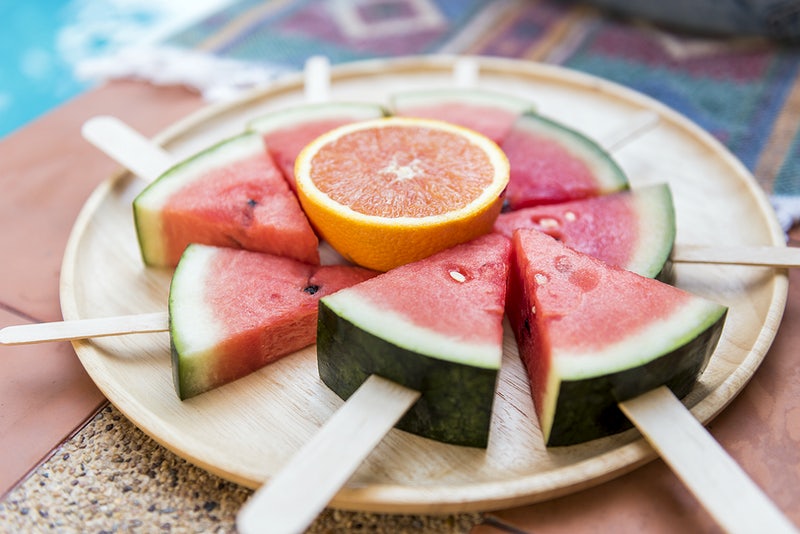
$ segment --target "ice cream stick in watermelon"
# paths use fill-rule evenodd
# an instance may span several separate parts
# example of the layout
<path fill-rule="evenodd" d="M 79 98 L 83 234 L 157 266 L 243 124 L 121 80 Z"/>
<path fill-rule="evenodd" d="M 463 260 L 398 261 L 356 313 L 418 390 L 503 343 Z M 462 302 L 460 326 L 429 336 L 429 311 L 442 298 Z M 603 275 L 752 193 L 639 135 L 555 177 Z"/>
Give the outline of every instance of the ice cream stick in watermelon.
<path fill-rule="evenodd" d="M 260 532 L 288 533 L 304 531 L 387 432 L 397 423 L 398 428 L 439 441 L 473 447 L 487 447 L 493 403 L 503 349 L 503 312 L 511 242 L 498 234 L 489 234 L 418 261 L 401 266 L 320 300 L 317 341 L 317 362 L 321 380 L 346 402 L 308 443 L 244 505 L 237 519 L 237 528 L 245 534 Z"/>
<path fill-rule="evenodd" d="M 777 508 L 722 449 L 677 398 L 687 395 L 704 369 L 721 336 L 728 308 L 674 287 L 607 264 L 572 249 L 542 233 L 528 229 L 514 233 L 506 312 L 529 376 L 536 413 L 545 443 L 550 447 L 574 445 L 624 431 L 634 423 L 720 524 L 731 532 L 794 532 Z"/>
<path fill-rule="evenodd" d="M 127 315 L 41 323 L 8 326 L 0 330 L 0 345 L 16 345 L 58 341 L 64 341 L 139 333 L 161 332 L 169 330 L 169 319 L 167 311 L 142 314 Z"/>
<path fill-rule="evenodd" d="M 792 268 L 800 266 L 800 248 L 796 247 L 750 246 L 734 247 L 710 246 L 676 244 L 672 253 L 672 260 L 685 263 L 731 264 L 740 265 L 765 266 L 779 268 Z"/>
<path fill-rule="evenodd" d="M 710 514 L 726 532 L 747 534 L 757 532 L 796 534 L 797 530 L 777 507 L 749 477 L 746 473 L 667 387 L 662 386 L 633 399 L 619 403 L 619 407 Z"/>
<path fill-rule="evenodd" d="M 330 62 L 328 58 L 324 56 L 312 56 L 305 62 L 304 69 L 304 97 L 307 102 L 312 103 L 327 102 L 330 98 Z"/>
<path fill-rule="evenodd" d="M 142 135 L 118 118 L 111 116 L 97 116 L 88 120 L 82 127 L 82 134 L 84 138 L 127 169 L 148 183 L 154 180 L 177 162 L 175 158 L 156 144 Z"/>
<path fill-rule="evenodd" d="M 468 56 L 462 56 L 455 60 L 453 67 L 453 81 L 455 86 L 462 89 L 475 87 L 478 83 L 479 77 L 480 65 L 476 58 Z"/>
<path fill-rule="evenodd" d="M 292 458 L 290 463 L 250 498 L 239 512 L 236 522 L 237 530 L 243 534 L 299 534 L 304 532 L 375 447 L 419 397 L 420 393 L 372 374 L 348 400 Z"/>

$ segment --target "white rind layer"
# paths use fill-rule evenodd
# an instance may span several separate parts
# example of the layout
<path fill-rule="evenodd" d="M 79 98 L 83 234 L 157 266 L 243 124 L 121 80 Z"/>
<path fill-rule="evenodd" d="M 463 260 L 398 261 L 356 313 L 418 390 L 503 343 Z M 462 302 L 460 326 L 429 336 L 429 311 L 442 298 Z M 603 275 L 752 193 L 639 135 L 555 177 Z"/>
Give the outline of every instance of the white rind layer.
<path fill-rule="evenodd" d="M 638 223 L 638 244 L 626 268 L 637 273 L 651 273 L 656 276 L 662 269 L 671 252 L 675 234 L 675 220 L 674 205 L 670 189 L 666 183 L 639 188 L 632 192 L 636 211 L 639 215 L 637 219 Z"/>
<path fill-rule="evenodd" d="M 343 291 L 322 298 L 323 302 L 337 315 L 369 333 L 399 347 L 440 360 L 488 369 L 499 369 L 502 358 L 502 340 L 498 339 L 496 343 L 476 344 L 441 334 L 429 328 L 415 324 L 402 314 L 384 308 L 354 291 Z"/>
<path fill-rule="evenodd" d="M 699 297 L 689 299 L 685 306 L 675 310 L 666 318 L 652 321 L 637 332 L 616 343 L 604 346 L 602 350 L 592 349 L 585 352 L 560 352 L 552 354 L 553 374 L 563 380 L 581 380 L 611 374 L 643 365 L 686 344 L 715 323 L 727 309 L 723 306 Z"/>
<path fill-rule="evenodd" d="M 215 252 L 215 248 L 201 245 L 190 245 L 184 254 L 173 278 L 170 294 L 170 313 L 171 331 L 174 343 L 183 357 L 200 354 L 214 347 L 223 338 L 223 333 L 212 313 L 211 308 L 205 300 L 205 289 Z"/>

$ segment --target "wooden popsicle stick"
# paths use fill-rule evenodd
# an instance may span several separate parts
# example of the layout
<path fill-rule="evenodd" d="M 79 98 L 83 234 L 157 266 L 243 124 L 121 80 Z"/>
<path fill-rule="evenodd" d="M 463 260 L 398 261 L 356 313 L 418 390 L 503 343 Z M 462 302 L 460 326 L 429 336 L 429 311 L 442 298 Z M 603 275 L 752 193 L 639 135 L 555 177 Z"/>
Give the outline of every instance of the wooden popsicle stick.
<path fill-rule="evenodd" d="M 800 247 L 774 247 L 770 246 L 738 247 L 719 247 L 692 245 L 685 245 L 675 244 L 671 258 L 674 262 L 691 263 L 733 264 L 738 265 L 765 266 L 780 268 L 800 267 Z"/>
<path fill-rule="evenodd" d="M 82 134 L 84 138 L 127 169 L 147 182 L 151 182 L 177 162 L 173 156 L 117 118 L 110 116 L 96 116 L 85 122 L 82 128 Z"/>
<path fill-rule="evenodd" d="M 467 56 L 460 57 L 454 62 L 453 69 L 453 82 L 456 87 L 464 89 L 472 88 L 476 86 L 478 82 L 480 70 L 480 65 L 476 58 Z"/>
<path fill-rule="evenodd" d="M 662 386 L 640 396 L 619 404 L 620 408 L 634 424 L 663 459 L 722 527 L 731 534 L 747 534 L 756 532 L 785 533 L 799 532 L 772 502 L 668 388 Z"/>
<path fill-rule="evenodd" d="M 312 56 L 305 62 L 304 69 L 304 96 L 306 101 L 312 103 L 327 102 L 330 98 L 330 63 L 328 58 L 324 56 Z"/>
<path fill-rule="evenodd" d="M 110 317 L 83 319 L 67 321 L 29 324 L 11 326 L 0 329 L 0 344 L 9 345 L 28 344 L 55 341 L 60 341 L 138 333 L 156 332 L 169 330 L 169 322 L 168 311 L 151 313 Z"/>
<path fill-rule="evenodd" d="M 611 132 L 604 135 L 600 143 L 601 147 L 608 152 L 613 152 L 622 148 L 627 144 L 658 125 L 660 118 L 656 112 L 650 111 L 642 111 L 633 115 L 631 119 L 627 121 L 621 126 Z"/>
<path fill-rule="evenodd" d="M 239 511 L 236 522 L 237 530 L 243 534 L 269 533 L 274 534 L 303 533 L 386 434 L 419 397 L 419 393 L 373 374 L 322 427 L 319 432 L 296 453 L 285 467 L 255 493 Z"/>

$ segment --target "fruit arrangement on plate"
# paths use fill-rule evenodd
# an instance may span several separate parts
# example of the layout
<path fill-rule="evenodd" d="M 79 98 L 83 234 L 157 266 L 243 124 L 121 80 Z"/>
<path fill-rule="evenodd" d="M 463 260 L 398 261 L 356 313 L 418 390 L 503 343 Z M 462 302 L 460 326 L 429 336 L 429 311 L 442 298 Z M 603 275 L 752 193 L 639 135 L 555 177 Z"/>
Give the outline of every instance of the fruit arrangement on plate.
<path fill-rule="evenodd" d="M 647 456 L 632 448 L 617 402 L 666 382 L 681 396 L 689 391 L 704 368 L 726 322 L 741 325 L 742 315 L 726 313 L 732 292 L 703 291 L 704 269 L 695 277 L 672 271 L 669 258 L 685 206 L 676 216 L 674 197 L 687 198 L 681 180 L 632 185 L 622 168 L 638 167 L 627 158 L 624 166 L 595 140 L 549 112 L 560 97 L 548 92 L 550 82 L 580 94 L 601 96 L 596 87 L 570 76 L 537 71 L 524 79 L 544 90 L 536 102 L 497 91 L 468 89 L 393 91 L 378 105 L 337 101 L 276 106 L 262 114 L 222 111 L 238 122 L 222 140 L 212 120 L 197 130 L 203 141 L 144 190 L 127 182 L 108 185 L 77 226 L 83 236 L 65 258 L 65 280 L 73 280 L 115 243 L 125 261 L 117 275 L 146 290 L 115 296 L 115 281 L 101 277 L 91 289 L 80 283 L 85 302 L 109 295 L 109 308 L 142 310 L 169 299 L 171 331 L 167 339 L 174 378 L 165 371 L 165 337 L 104 340 L 78 345 L 78 354 L 103 390 L 148 433 L 211 471 L 255 488 L 331 414 L 371 373 L 385 376 L 422 393 L 398 426 L 408 431 L 392 433 L 384 442 L 391 455 L 376 450 L 376 465 L 366 462 L 360 483 L 339 493 L 335 506 L 398 511 L 419 510 L 435 502 L 451 511 L 532 501 L 598 480 Z M 452 194 L 453 180 L 441 180 L 439 189 L 414 185 L 452 169 L 466 177 L 472 192 Z M 346 172 L 355 167 L 383 180 L 376 189 Z M 237 442 L 237 456 L 223 454 L 214 442 Z M 764 286 L 763 307 L 773 309 L 777 291 Z M 135 368 L 137 375 L 132 396 L 121 385 Z M 107 212 L 113 227 L 92 225 Z M 422 491 L 419 483 L 432 477 L 441 482 Z M 398 201 L 410 190 L 414 205 Z M 723 157 L 708 166 L 731 166 Z M 68 313 L 75 293 L 66 292 Z M 205 434 L 195 430 L 208 421 Z M 510 449 L 521 451 L 511 462 Z"/>
<path fill-rule="evenodd" d="M 132 202 L 144 264 L 156 267 L 177 267 L 170 289 L 170 327 L 175 387 L 182 400 L 224 385 L 317 341 L 316 349 L 321 380 L 346 399 L 373 373 L 420 391 L 421 396 L 397 427 L 443 442 L 482 447 L 488 444 L 498 371 L 502 362 L 503 316 L 508 315 L 528 374 L 544 438 L 549 445 L 572 445 L 631 427 L 616 404 L 667 383 L 681 397 L 691 389 L 718 341 L 727 308 L 646 277 L 669 279 L 668 261 L 674 238 L 674 212 L 669 188 L 663 184 L 635 191 L 614 159 L 593 140 L 537 112 L 532 104 L 487 90 L 451 90 L 392 95 L 393 106 L 333 102 L 301 105 L 256 118 L 244 133 L 218 143 L 164 172 Z M 319 266 L 318 238 L 329 244 L 348 265 Z"/>

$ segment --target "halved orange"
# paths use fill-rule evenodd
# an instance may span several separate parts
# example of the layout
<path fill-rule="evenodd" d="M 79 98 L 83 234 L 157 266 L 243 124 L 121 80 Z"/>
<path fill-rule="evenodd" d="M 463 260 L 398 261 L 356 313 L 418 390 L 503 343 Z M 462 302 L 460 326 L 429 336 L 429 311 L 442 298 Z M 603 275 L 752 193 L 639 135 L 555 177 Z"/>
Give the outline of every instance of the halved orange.
<path fill-rule="evenodd" d="M 389 117 L 345 125 L 322 135 L 306 147 L 297 158 L 295 168 L 299 200 L 309 219 L 321 237 L 345 258 L 361 266 L 382 271 L 429 256 L 434 253 L 490 232 L 501 207 L 504 193 L 509 177 L 509 165 L 504 153 L 494 142 L 477 132 L 441 121 L 415 118 Z"/>

